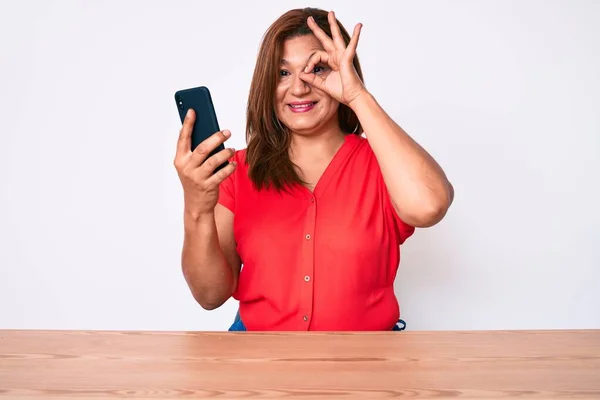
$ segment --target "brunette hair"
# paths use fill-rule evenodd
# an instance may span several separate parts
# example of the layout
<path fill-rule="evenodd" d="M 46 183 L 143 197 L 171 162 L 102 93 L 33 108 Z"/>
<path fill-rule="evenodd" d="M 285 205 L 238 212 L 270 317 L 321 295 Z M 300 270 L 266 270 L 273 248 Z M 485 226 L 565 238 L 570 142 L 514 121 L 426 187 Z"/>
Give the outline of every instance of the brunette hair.
<path fill-rule="evenodd" d="M 257 189 L 272 187 L 279 191 L 294 183 L 303 184 L 289 156 L 289 147 L 291 140 L 289 129 L 283 125 L 276 115 L 275 104 L 275 94 L 279 77 L 279 70 L 282 57 L 284 41 L 290 38 L 313 34 L 307 23 L 308 16 L 312 16 L 319 27 L 331 38 L 332 35 L 328 21 L 328 11 L 314 8 L 293 9 L 280 16 L 269 28 L 263 36 L 251 84 L 247 107 L 246 141 L 247 139 L 246 161 L 249 166 L 249 177 Z M 362 127 L 355 113 L 346 105 L 340 104 L 338 111 L 338 120 L 342 131 L 348 134 L 362 134 Z M 340 32 L 347 46 L 351 37 L 338 20 Z M 358 56 L 354 56 L 353 64 L 360 78 L 364 82 Z"/>

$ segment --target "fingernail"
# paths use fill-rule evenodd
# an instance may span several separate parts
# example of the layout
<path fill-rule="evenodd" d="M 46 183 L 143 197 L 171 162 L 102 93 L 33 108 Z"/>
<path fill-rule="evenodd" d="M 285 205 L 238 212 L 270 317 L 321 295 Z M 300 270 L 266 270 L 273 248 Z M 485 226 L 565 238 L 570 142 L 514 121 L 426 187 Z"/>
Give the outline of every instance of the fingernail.
<path fill-rule="evenodd" d="M 186 117 L 190 117 L 192 112 L 192 111 L 191 107 L 190 110 L 189 108 L 186 114 Z"/>
<path fill-rule="evenodd" d="M 225 131 L 224 129 L 223 134 L 225 137 L 230 137 L 231 133 L 230 131 L 226 130 Z"/>

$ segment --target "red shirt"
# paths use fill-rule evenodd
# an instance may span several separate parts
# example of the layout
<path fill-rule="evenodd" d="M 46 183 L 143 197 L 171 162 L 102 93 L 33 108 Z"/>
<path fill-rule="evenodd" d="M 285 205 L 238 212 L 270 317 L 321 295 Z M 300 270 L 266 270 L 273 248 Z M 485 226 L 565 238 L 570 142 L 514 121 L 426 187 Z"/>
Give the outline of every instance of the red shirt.
<path fill-rule="evenodd" d="M 240 316 L 247 330 L 325 330 L 332 331 L 355 330 L 391 330 L 399 317 L 399 306 L 394 291 L 394 281 L 400 259 L 399 245 L 414 233 L 414 228 L 401 221 L 393 207 L 376 158 L 367 140 L 361 136 L 349 134 L 312 191 L 298 184 L 288 192 L 277 192 L 273 189 L 256 190 L 248 176 L 248 167 L 245 163 L 245 150 L 238 151 L 234 157 L 238 164 L 237 170 L 220 185 L 219 203 L 234 212 L 234 233 L 238 252 L 243 264 L 237 289 L 232 296 L 240 302 Z"/>

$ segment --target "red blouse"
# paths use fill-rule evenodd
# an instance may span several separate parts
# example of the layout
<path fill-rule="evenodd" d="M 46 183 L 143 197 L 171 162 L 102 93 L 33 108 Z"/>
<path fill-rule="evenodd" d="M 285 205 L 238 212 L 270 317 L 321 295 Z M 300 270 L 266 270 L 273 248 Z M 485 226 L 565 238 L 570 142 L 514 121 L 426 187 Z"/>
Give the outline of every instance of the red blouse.
<path fill-rule="evenodd" d="M 245 163 L 245 150 L 238 151 L 234 157 L 238 164 L 237 170 L 220 185 L 219 203 L 234 212 L 234 233 L 238 252 L 243 264 L 234 298 L 240 301 L 240 316 L 247 330 L 326 330 L 331 331 L 354 330 L 391 330 L 399 317 L 399 307 L 394 291 L 394 281 L 400 259 L 399 246 L 414 232 L 414 228 L 401 221 L 394 209 L 375 156 L 367 139 L 350 133 L 332 160 L 312 192 L 300 185 L 294 186 L 290 192 L 277 192 L 272 189 L 257 191 L 248 176 L 248 167 Z"/>

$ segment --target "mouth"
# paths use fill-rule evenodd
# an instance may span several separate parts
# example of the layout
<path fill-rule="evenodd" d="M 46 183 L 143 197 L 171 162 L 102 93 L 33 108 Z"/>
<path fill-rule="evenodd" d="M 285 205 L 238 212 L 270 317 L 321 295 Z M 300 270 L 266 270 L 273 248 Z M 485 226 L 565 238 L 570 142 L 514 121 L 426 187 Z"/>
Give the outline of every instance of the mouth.
<path fill-rule="evenodd" d="M 305 101 L 301 102 L 296 102 L 288 104 L 288 106 L 292 112 L 299 113 L 307 112 L 313 109 L 318 102 L 319 101 L 310 102 L 312 101 Z"/>

